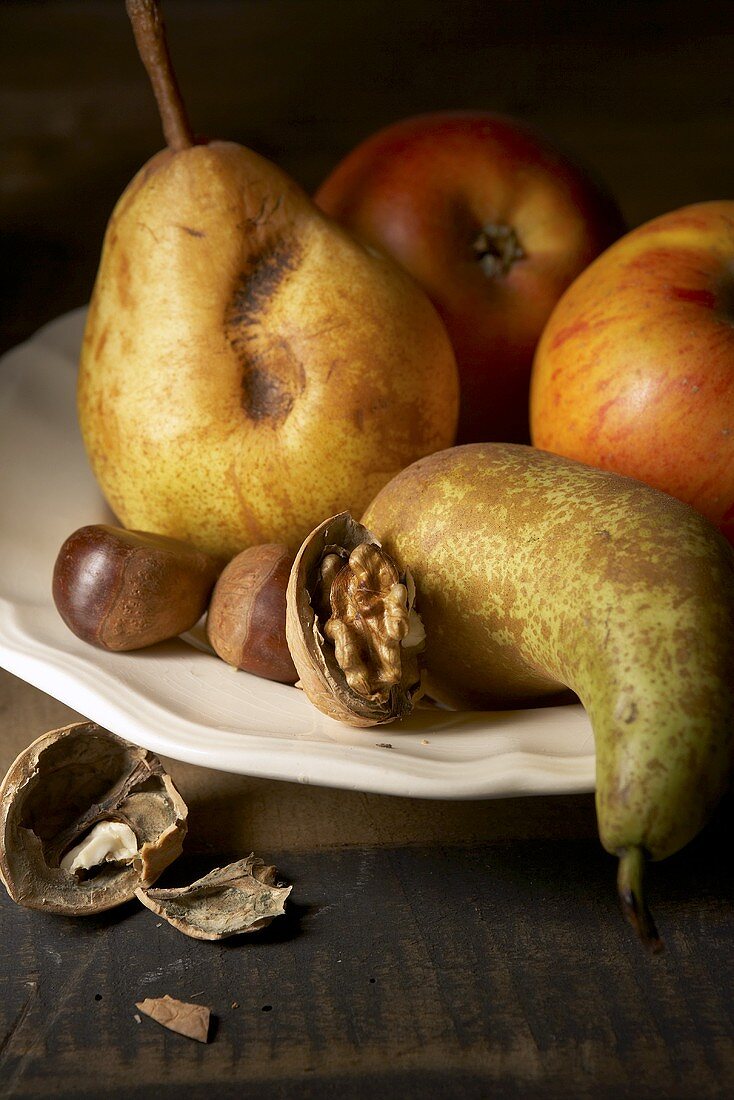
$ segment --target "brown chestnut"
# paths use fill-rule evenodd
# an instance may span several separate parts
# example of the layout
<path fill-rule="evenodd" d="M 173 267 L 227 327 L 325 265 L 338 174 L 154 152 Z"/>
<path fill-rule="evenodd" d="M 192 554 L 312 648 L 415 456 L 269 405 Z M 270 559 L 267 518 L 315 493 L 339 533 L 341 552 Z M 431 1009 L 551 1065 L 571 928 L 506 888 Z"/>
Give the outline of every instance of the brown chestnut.
<path fill-rule="evenodd" d="M 173 637 L 193 627 L 205 610 L 220 567 L 213 558 L 181 541 L 155 534 L 102 525 L 89 525 L 76 530 L 63 544 L 56 560 L 53 577 L 53 599 L 64 622 L 80 639 L 107 650 L 120 651 L 139 649 Z"/>
<path fill-rule="evenodd" d="M 298 676 L 287 645 L 285 629 L 286 609 L 286 590 L 294 555 L 285 545 L 267 544 L 246 549 L 230 561 L 217 581 L 211 600 L 207 620 L 207 633 L 211 644 L 218 656 L 233 666 L 261 677 L 286 683 L 296 683 Z"/>

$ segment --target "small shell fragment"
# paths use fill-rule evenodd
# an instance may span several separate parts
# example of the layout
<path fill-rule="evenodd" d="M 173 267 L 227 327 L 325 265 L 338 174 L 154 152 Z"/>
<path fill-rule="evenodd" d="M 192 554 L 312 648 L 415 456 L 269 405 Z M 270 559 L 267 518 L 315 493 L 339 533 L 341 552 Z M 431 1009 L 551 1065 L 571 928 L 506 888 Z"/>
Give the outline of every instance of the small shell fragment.
<path fill-rule="evenodd" d="M 284 904 L 293 887 L 276 885 L 276 869 L 252 855 L 221 868 L 217 868 L 188 886 L 168 889 L 159 888 L 153 889 L 139 888 L 134 892 L 140 902 L 186 935 L 200 940 L 220 940 L 234 935 L 257 931 L 267 926 L 276 917 L 284 913 Z"/>
<path fill-rule="evenodd" d="M 166 994 L 159 998 L 147 998 L 141 1002 L 136 1002 L 136 1008 L 169 1030 L 200 1042 L 208 1043 L 211 1011 L 208 1007 L 175 999 Z"/>

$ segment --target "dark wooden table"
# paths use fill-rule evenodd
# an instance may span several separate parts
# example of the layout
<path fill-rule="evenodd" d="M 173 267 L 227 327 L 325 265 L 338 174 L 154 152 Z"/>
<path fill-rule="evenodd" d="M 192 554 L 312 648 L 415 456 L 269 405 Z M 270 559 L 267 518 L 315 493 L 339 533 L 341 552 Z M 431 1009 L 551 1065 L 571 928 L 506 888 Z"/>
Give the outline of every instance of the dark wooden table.
<path fill-rule="evenodd" d="M 457 803 L 390 798 L 236 777 L 169 762 L 192 813 L 185 872 L 255 849 L 295 884 L 287 916 L 251 940 L 217 945 L 188 940 L 135 905 L 82 923 L 19 909 L 0 892 L 0 1095 L 23 1097 L 251 1096 L 256 1097 L 715 1097 L 734 1093 L 734 877 L 731 854 L 732 802 L 688 850 L 650 871 L 650 895 L 668 950 L 654 959 L 644 956 L 616 911 L 613 862 L 597 844 L 592 795 Z M 406 0 L 266 0 L 168 3 L 171 43 L 197 129 L 247 142 L 313 188 L 348 147 L 382 124 L 417 111 L 466 106 L 498 109 L 533 121 L 607 180 L 632 224 L 687 202 L 730 195 L 734 165 L 732 79 L 734 15 L 731 4 L 610 0 L 606 3 Z M 120 2 L 56 2 L 0 5 L 0 278 L 2 282 L 0 347 L 9 347 L 89 296 L 106 216 L 133 171 L 161 144 L 154 115 Z M 0 769 L 32 738 L 76 716 L 43 693 L 0 671 Z M 136 1000 L 165 993 L 210 1005 L 217 1018 L 211 1044 L 201 1046 L 134 1018 Z"/>

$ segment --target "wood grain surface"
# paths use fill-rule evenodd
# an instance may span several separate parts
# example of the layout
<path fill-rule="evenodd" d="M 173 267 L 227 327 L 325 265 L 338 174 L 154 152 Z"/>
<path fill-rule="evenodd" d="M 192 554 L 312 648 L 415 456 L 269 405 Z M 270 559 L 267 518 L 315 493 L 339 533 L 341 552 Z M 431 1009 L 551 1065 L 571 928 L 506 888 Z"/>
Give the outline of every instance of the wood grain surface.
<path fill-rule="evenodd" d="M 24 1097 L 403 1097 L 728 1097 L 734 1092 L 734 903 L 731 799 L 694 845 L 650 871 L 650 897 L 668 949 L 655 959 L 643 955 L 616 910 L 613 861 L 597 843 L 592 796 L 451 803 L 382 797 L 237 777 L 168 762 L 191 811 L 185 858 L 168 873 L 173 883 L 254 849 L 295 885 L 287 916 L 255 936 L 216 945 L 189 940 L 136 904 L 79 923 L 18 908 L 0 890 L 0 1095 Z M 734 168 L 733 4 L 611 0 L 607 4 L 461 0 L 169 0 L 166 9 L 174 58 L 197 131 L 247 142 L 313 189 L 344 152 L 378 126 L 419 111 L 451 107 L 494 108 L 532 121 L 607 181 L 632 225 L 685 202 L 730 195 Z M 0 348 L 8 347 L 89 296 L 106 219 L 119 191 L 162 140 L 120 0 L 0 4 Z M 35 737 L 76 717 L 67 707 L 0 671 L 0 771 Z M 135 1001 L 164 994 L 209 1005 L 216 1016 L 210 1044 L 193 1043 L 135 1016 Z"/>
<path fill-rule="evenodd" d="M 188 1095 L 300 1097 L 375 1096 L 730 1097 L 734 1057 L 734 878 L 729 850 L 734 810 L 728 801 L 703 835 L 683 853 L 650 870 L 650 896 L 668 949 L 652 959 L 641 951 L 616 911 L 613 861 L 599 849 L 591 796 L 452 803 L 389 798 L 228 776 L 169 761 L 169 767 L 192 811 L 185 855 L 165 876 L 174 885 L 254 848 L 295 885 L 287 915 L 256 936 L 215 945 L 189 940 L 134 902 L 104 916 L 77 921 L 20 909 L 0 895 L 0 1096 L 137 1097 Z M 17 746 L 76 716 L 66 707 L 2 672 L 3 768 Z M 164 994 L 208 1005 L 217 1017 L 206 1048 L 135 1018 L 135 1001 Z"/>

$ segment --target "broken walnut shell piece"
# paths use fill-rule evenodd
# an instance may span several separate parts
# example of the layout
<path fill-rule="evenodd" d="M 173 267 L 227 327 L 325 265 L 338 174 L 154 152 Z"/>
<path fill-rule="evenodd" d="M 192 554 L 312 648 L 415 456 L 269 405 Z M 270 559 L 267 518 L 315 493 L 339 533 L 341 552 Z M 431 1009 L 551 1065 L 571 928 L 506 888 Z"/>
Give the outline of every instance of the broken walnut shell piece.
<path fill-rule="evenodd" d="M 136 1002 L 137 1009 L 167 1029 L 181 1035 L 204 1043 L 208 1042 L 211 1016 L 211 1011 L 207 1006 L 178 1000 L 167 994 L 159 998 L 147 998 L 141 1002 Z"/>
<path fill-rule="evenodd" d="M 303 689 L 312 703 L 327 716 L 354 726 L 365 727 L 390 722 L 410 714 L 421 692 L 419 657 L 425 637 L 415 605 L 415 586 L 408 572 L 404 576 L 373 534 L 344 511 L 320 524 L 304 541 L 292 567 L 287 592 L 286 637 Z"/>
<path fill-rule="evenodd" d="M 158 758 L 150 751 L 134 745 L 89 721 L 53 730 L 38 738 L 17 757 L 0 785 L 0 875 L 12 899 L 23 906 L 49 912 L 78 916 L 102 912 L 132 899 L 138 886 L 152 884 L 169 864 L 180 855 L 186 830 L 187 807 Z M 90 837 L 89 851 L 95 848 L 93 832 L 100 822 L 118 822 L 128 826 L 136 836 L 137 852 L 127 861 L 101 859 L 88 869 L 73 872 L 60 867 L 65 855 Z"/>
<path fill-rule="evenodd" d="M 135 889 L 136 896 L 142 904 L 188 936 L 203 940 L 220 940 L 234 935 L 257 931 L 269 925 L 274 918 L 284 914 L 284 904 L 293 887 L 276 884 L 276 868 L 251 855 L 221 868 L 217 868 L 188 886 L 179 888 Z"/>

